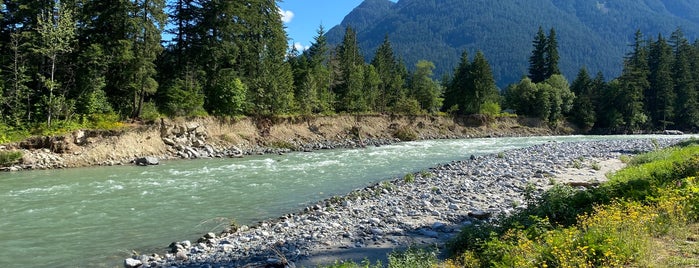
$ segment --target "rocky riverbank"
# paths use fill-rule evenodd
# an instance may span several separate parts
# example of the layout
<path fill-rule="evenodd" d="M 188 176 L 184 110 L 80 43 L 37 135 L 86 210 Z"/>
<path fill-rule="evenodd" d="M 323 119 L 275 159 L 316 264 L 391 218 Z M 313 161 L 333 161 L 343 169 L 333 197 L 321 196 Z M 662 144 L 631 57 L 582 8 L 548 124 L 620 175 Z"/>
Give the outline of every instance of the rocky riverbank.
<path fill-rule="evenodd" d="M 20 142 L 0 146 L 0 153 L 8 151 L 20 151 L 24 157 L 8 166 L 0 167 L 0 171 L 11 171 L 134 164 L 143 162 L 138 160 L 147 157 L 163 160 L 172 159 L 191 159 L 221 157 L 239 157 L 256 154 L 280 154 L 292 151 L 307 151 L 340 148 L 353 148 L 384 145 L 399 141 L 432 139 L 548 135 L 569 133 L 552 130 L 537 120 L 512 118 L 486 119 L 475 117 L 456 118 L 432 116 L 402 116 L 376 115 L 358 116 L 341 115 L 324 117 L 274 118 L 244 118 L 236 120 L 228 120 L 213 118 L 185 119 L 163 119 L 159 122 L 115 131 L 92 131 L 80 130 L 66 135 L 47 137 L 36 137 Z"/>
<path fill-rule="evenodd" d="M 551 143 L 449 163 L 421 172 L 353 191 L 345 196 L 328 199 L 298 212 L 252 226 L 231 227 L 218 234 L 208 233 L 197 241 L 172 242 L 169 253 L 137 255 L 125 260 L 125 267 L 310 267 L 340 259 L 385 258 L 385 254 L 393 249 L 416 245 L 420 246 L 435 245 L 440 247 L 464 226 L 491 219 L 499 215 L 511 213 L 525 204 L 524 195 L 533 188 L 535 194 L 540 193 L 557 181 L 579 185 L 593 185 L 605 179 L 603 172 L 615 170 L 622 166 L 618 160 L 621 155 L 647 151 L 677 143 L 680 139 L 637 140 L 567 143 Z"/>

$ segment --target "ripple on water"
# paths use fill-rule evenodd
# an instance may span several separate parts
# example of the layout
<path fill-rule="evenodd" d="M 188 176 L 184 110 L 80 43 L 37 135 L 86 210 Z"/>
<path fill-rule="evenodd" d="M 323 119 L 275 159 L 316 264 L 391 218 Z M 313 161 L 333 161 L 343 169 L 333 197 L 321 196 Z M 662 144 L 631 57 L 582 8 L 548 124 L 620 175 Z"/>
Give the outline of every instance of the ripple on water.
<path fill-rule="evenodd" d="M 14 197 L 19 197 L 27 195 L 33 195 L 54 196 L 71 189 L 71 188 L 77 184 L 71 185 L 55 185 L 47 187 L 35 187 L 22 190 L 11 190 L 7 196 Z"/>

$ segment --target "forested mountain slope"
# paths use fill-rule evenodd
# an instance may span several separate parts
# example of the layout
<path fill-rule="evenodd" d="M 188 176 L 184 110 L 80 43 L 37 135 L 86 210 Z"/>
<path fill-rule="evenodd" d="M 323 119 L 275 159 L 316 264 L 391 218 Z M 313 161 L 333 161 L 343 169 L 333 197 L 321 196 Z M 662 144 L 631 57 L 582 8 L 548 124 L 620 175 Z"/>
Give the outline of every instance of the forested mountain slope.
<path fill-rule="evenodd" d="M 610 1 L 590 0 L 531 0 L 525 1 L 503 0 L 401 0 L 395 3 L 388 0 L 366 0 L 345 17 L 341 24 L 332 28 L 327 34 L 330 44 L 341 43 L 346 26 L 356 29 L 360 47 L 367 59 L 371 59 L 384 37 L 388 35 L 397 54 L 401 56 L 410 69 L 420 58 L 435 62 L 437 74 L 451 73 L 458 62 L 460 53 L 467 49 L 472 56 L 476 50 L 482 50 L 492 66 L 496 80 L 501 87 L 518 80 L 527 73 L 528 59 L 532 49 L 531 41 L 540 25 L 546 30 L 553 27 L 557 31 L 561 57 L 560 64 L 565 77 L 572 78 L 580 67 L 585 66 L 592 72 L 602 71 L 609 78 L 618 76 L 621 70 L 622 58 L 630 49 L 634 33 L 639 30 L 652 36 L 658 32 L 667 36 L 679 27 L 683 29 L 687 37 L 691 40 L 699 36 L 699 0 L 621 0 Z"/>

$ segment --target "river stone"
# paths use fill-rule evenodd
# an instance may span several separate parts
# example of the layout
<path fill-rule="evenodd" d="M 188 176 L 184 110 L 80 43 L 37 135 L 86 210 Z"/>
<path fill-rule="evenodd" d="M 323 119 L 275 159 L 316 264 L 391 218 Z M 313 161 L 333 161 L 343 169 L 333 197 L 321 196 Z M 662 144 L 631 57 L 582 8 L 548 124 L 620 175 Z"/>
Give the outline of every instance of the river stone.
<path fill-rule="evenodd" d="M 419 232 L 421 235 L 433 238 L 438 238 L 439 236 L 439 234 L 435 231 L 433 231 L 425 229 L 420 229 Z"/>
<path fill-rule="evenodd" d="M 384 235 L 384 231 L 379 228 L 372 228 L 371 231 L 372 234 L 382 236 L 380 235 Z"/>
<path fill-rule="evenodd" d="M 159 160 L 157 158 L 153 157 L 143 157 L 135 160 L 135 164 L 139 166 L 157 165 L 159 164 Z"/>
<path fill-rule="evenodd" d="M 492 213 L 484 211 L 478 210 L 467 213 L 469 214 L 468 215 L 468 216 L 474 218 L 481 220 L 485 220 L 490 218 L 492 215 Z"/>
<path fill-rule="evenodd" d="M 174 140 L 169 138 L 162 138 L 162 141 L 167 145 L 171 146 L 175 146 L 176 144 Z"/>
<path fill-rule="evenodd" d="M 190 259 L 184 251 L 178 251 L 175 255 L 175 259 L 177 260 L 184 261 Z"/>
<path fill-rule="evenodd" d="M 124 260 L 124 267 L 127 268 L 134 268 L 139 267 L 143 265 L 143 261 L 132 258 L 129 258 Z"/>

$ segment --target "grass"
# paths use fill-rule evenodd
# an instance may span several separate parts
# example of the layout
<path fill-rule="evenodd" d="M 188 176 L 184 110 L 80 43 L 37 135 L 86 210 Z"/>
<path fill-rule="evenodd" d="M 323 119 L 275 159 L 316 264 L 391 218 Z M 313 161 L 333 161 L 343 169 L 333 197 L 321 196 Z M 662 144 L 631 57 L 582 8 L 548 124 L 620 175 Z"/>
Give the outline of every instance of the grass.
<path fill-rule="evenodd" d="M 77 130 L 86 129 L 112 130 L 124 128 L 125 124 L 121 122 L 119 116 L 115 114 L 95 114 L 82 117 L 72 120 L 57 120 L 53 122 L 51 127 L 47 127 L 45 123 L 37 123 L 33 125 L 20 128 L 8 126 L 0 123 L 0 144 L 25 140 L 33 135 L 44 136 L 51 136 L 64 135 Z"/>
<path fill-rule="evenodd" d="M 421 248 L 412 246 L 407 249 L 402 251 L 395 251 L 389 254 L 387 267 L 396 268 L 416 268 L 435 267 L 438 265 L 437 252 L 436 248 Z M 379 262 L 372 264 L 370 260 L 366 259 L 359 263 L 351 262 L 337 261 L 333 264 L 325 267 L 332 268 L 380 268 L 384 267 L 381 262 Z"/>
<path fill-rule="evenodd" d="M 403 177 L 403 181 L 407 183 L 413 183 L 415 182 L 415 178 L 414 174 L 410 173 L 407 174 Z"/>
<path fill-rule="evenodd" d="M 699 175 L 699 147 L 692 145 L 684 147 L 676 147 L 639 156 L 630 161 L 631 165 L 611 177 L 610 182 L 592 190 L 580 191 L 558 184 L 535 200 L 529 200 L 529 207 L 510 217 L 501 219 L 494 225 L 476 225 L 465 228 L 449 246 L 452 256 L 448 262 L 467 267 L 669 267 L 683 267 L 695 265 L 698 261 L 699 249 L 696 242 L 688 241 L 688 234 L 695 233 L 699 215 L 699 187 L 695 176 Z M 662 247 L 664 253 L 655 250 Z"/>
<path fill-rule="evenodd" d="M 7 166 L 12 165 L 18 162 L 23 157 L 23 153 L 20 151 L 0 151 L 0 166 Z"/>

